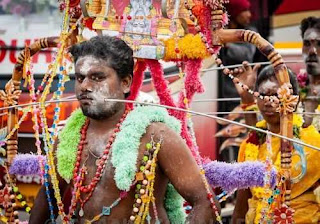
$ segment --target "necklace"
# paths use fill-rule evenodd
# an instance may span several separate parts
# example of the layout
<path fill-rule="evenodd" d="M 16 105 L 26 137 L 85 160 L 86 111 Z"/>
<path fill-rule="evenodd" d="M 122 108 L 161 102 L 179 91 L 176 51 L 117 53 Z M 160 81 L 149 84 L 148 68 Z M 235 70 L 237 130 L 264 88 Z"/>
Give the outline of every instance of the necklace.
<path fill-rule="evenodd" d="M 83 199 L 81 199 L 80 194 L 78 198 L 81 204 L 81 208 L 79 214 L 81 217 L 84 214 L 83 209 L 84 205 L 91 197 L 97 185 L 101 178 L 103 173 L 106 166 L 106 162 L 109 158 L 110 150 L 115 139 L 116 135 L 120 130 L 121 123 L 124 121 L 130 109 L 126 109 L 126 110 L 110 137 L 103 153 L 99 160 L 96 171 L 95 175 L 91 180 L 90 184 L 86 185 L 81 184 L 85 181 L 85 174 L 87 169 L 85 166 L 79 171 L 83 149 L 85 144 L 87 144 L 86 137 L 87 131 L 89 124 L 89 120 L 87 119 L 84 125 L 81 130 L 81 138 L 79 143 L 78 148 L 76 163 L 73 174 L 74 179 L 74 183 L 79 183 L 74 187 L 79 189 L 79 193 L 87 193 L 87 196 Z M 80 181 L 78 180 L 80 175 Z"/>

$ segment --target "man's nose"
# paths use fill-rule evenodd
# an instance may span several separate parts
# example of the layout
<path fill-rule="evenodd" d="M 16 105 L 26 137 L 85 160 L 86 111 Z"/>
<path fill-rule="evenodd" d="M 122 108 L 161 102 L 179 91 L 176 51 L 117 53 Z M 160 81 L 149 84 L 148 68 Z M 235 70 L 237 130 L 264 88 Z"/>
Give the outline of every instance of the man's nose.
<path fill-rule="evenodd" d="M 317 53 L 317 49 L 315 45 L 313 44 L 311 44 L 311 45 L 308 52 L 309 55 L 316 55 Z"/>
<path fill-rule="evenodd" d="M 92 84 L 90 80 L 86 77 L 82 82 L 80 88 L 81 86 L 81 91 L 84 92 L 92 92 Z"/>

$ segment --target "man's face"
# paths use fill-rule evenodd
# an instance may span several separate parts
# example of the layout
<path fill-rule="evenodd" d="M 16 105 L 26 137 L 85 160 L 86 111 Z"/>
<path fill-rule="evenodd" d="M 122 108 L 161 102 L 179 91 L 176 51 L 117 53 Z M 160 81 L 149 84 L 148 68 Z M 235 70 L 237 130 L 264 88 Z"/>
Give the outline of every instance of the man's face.
<path fill-rule="evenodd" d="M 88 56 L 80 57 L 77 61 L 75 65 L 75 74 L 76 78 L 75 87 L 76 96 L 80 103 L 81 108 L 84 114 L 89 117 L 94 119 L 99 120 L 110 117 L 120 110 L 121 106 L 121 103 L 113 102 L 105 102 L 105 99 L 111 98 L 112 99 L 124 99 L 124 93 L 129 91 L 130 83 L 124 80 L 120 80 L 116 72 L 113 68 L 109 67 L 107 61 L 100 59 L 90 55 Z"/>
<path fill-rule="evenodd" d="M 314 29 L 315 28 L 310 28 L 305 31 L 303 38 L 303 46 L 302 51 L 304 60 L 306 64 L 307 73 L 311 75 L 320 75 L 320 30 Z"/>
<path fill-rule="evenodd" d="M 276 108 L 271 105 L 271 102 L 265 102 L 265 101 L 258 98 L 257 103 L 257 105 L 263 117 L 266 121 L 268 124 L 279 125 L 280 125 L 280 117 L 278 112 L 276 112 Z M 276 78 L 272 77 L 271 79 L 268 79 L 264 81 L 259 85 L 258 90 L 259 93 L 264 96 L 277 96 L 277 91 L 280 87 Z"/>
<path fill-rule="evenodd" d="M 243 28 L 248 26 L 250 24 L 251 20 L 251 16 L 252 16 L 250 11 L 248 10 L 244 11 L 243 11 L 235 18 L 236 22 L 240 27 L 238 28 Z"/>

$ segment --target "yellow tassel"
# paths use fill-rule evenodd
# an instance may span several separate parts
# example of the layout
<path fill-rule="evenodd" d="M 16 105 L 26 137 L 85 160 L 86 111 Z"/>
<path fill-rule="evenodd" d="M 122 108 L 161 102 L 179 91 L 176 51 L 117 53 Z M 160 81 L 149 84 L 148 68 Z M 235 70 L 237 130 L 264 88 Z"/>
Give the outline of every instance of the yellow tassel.
<path fill-rule="evenodd" d="M 320 205 L 320 186 L 318 186 L 314 191 L 314 195 L 315 193 L 317 203 L 319 203 Z"/>

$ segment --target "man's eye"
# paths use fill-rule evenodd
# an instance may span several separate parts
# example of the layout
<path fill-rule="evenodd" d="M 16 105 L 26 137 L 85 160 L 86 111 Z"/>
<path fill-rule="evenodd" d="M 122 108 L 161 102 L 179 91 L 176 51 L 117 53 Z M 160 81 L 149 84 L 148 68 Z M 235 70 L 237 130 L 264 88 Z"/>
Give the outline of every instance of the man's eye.
<path fill-rule="evenodd" d="M 98 81 L 102 79 L 98 76 L 92 76 L 91 79 L 95 81 Z"/>
<path fill-rule="evenodd" d="M 303 44 L 305 47 L 309 47 L 310 45 L 310 41 L 304 41 Z"/>
<path fill-rule="evenodd" d="M 81 76 L 77 76 L 77 78 L 76 78 L 78 82 L 82 82 L 84 79 L 85 78 Z"/>

